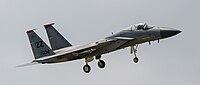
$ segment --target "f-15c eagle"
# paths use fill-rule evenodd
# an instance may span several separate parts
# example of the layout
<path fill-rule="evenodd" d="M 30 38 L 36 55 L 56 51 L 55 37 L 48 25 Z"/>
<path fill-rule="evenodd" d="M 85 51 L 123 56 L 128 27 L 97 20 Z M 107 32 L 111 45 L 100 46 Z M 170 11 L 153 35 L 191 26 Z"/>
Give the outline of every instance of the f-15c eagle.
<path fill-rule="evenodd" d="M 32 30 L 27 31 L 27 34 L 31 45 L 35 60 L 34 60 L 30 63 L 18 66 L 18 67 L 35 64 L 48 64 L 64 62 L 76 60 L 81 59 L 85 59 L 85 63 L 86 63 L 83 67 L 83 71 L 88 74 L 91 70 L 91 68 L 88 63 L 89 62 L 93 61 L 94 59 L 98 60 L 98 66 L 99 68 L 103 68 L 105 67 L 105 63 L 101 58 L 102 55 L 108 53 L 121 49 L 128 47 L 130 47 L 131 51 L 130 53 L 135 55 L 134 56 L 133 60 L 136 64 L 139 60 L 136 54 L 138 45 L 142 43 L 148 42 L 153 41 L 162 39 L 170 37 L 175 35 L 181 32 L 181 31 L 175 29 L 164 27 L 150 26 L 144 23 L 141 23 L 130 26 L 124 29 L 117 33 L 112 35 L 96 41 L 85 45 L 79 46 L 75 46 L 73 45 L 69 42 L 53 27 L 54 23 L 50 23 L 52 24 L 43 25 L 46 30 L 51 47 L 51 48 Z"/>

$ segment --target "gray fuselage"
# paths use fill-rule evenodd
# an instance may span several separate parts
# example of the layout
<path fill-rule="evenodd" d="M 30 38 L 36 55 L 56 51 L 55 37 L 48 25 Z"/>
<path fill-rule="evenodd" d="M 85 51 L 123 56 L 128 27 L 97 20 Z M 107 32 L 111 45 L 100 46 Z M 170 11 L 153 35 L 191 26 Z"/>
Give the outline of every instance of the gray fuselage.
<path fill-rule="evenodd" d="M 116 40 L 117 41 L 112 41 L 107 44 L 106 44 L 103 46 L 99 46 L 97 50 L 97 47 L 95 51 L 87 52 L 84 51 L 86 50 L 80 50 L 74 53 L 78 53 L 81 55 L 75 55 L 72 53 L 59 55 L 54 57 L 42 60 L 39 60 L 39 62 L 44 63 L 55 63 L 69 61 L 85 58 L 89 57 L 89 58 L 93 59 L 94 56 L 98 56 L 104 54 L 114 51 L 131 46 L 133 46 L 137 44 L 139 44 L 156 40 L 158 40 L 172 36 L 177 34 L 181 32 L 181 31 L 174 29 L 170 28 L 156 27 L 152 27 L 149 29 L 143 29 L 137 30 L 139 29 L 134 29 L 131 27 L 127 28 L 129 29 L 125 29 L 117 33 L 112 35 L 105 38 L 103 39 L 106 40 L 116 39 Z M 128 39 L 118 39 L 116 38 L 130 38 Z M 89 47 L 85 49 L 93 49 L 93 47 Z M 96 43 L 101 42 L 99 41 L 95 42 L 93 43 Z M 88 61 L 92 61 L 90 60 L 85 60 Z"/>

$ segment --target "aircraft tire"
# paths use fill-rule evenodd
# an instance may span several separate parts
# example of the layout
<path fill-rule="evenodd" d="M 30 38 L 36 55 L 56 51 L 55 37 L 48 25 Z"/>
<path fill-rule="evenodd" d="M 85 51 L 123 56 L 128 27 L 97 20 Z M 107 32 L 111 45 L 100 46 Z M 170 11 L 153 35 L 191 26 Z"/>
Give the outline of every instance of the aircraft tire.
<path fill-rule="evenodd" d="M 132 60 L 136 63 L 138 63 L 139 59 L 136 57 Z"/>
<path fill-rule="evenodd" d="M 91 67 L 87 64 L 83 66 L 83 69 L 85 73 L 89 73 L 91 71 Z"/>
<path fill-rule="evenodd" d="M 99 60 L 98 63 L 98 67 L 100 68 L 104 68 L 105 66 L 105 62 L 103 60 Z"/>

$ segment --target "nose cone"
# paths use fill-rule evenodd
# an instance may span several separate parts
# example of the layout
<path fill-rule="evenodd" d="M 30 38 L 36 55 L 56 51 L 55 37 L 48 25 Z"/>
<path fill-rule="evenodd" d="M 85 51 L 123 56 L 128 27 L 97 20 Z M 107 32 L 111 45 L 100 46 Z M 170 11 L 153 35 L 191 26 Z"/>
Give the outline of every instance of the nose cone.
<path fill-rule="evenodd" d="M 161 28 L 160 31 L 161 37 L 164 38 L 170 37 L 180 33 L 182 31 L 170 28 Z"/>

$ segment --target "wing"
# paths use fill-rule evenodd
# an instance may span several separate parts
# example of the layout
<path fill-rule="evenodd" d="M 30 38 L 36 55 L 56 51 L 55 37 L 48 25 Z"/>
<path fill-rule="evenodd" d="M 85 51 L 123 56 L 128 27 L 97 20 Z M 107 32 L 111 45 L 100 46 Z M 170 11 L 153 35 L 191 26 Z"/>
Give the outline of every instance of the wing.
<path fill-rule="evenodd" d="M 94 51 L 99 50 L 97 49 L 102 48 L 106 46 L 110 45 L 114 43 L 122 41 L 121 42 L 123 41 L 124 42 L 120 44 L 125 44 L 127 42 L 131 40 L 134 40 L 134 38 L 119 37 L 113 37 L 115 38 L 103 39 L 99 40 L 95 42 L 87 44 L 82 46 L 78 46 L 73 48 L 73 47 L 72 45 L 72 49 L 68 48 L 65 49 L 67 50 L 63 49 L 65 52 L 64 53 L 60 52 L 63 54 L 71 54 L 69 53 L 76 55 L 76 56 L 82 54 L 88 53 L 92 53 Z M 55 52 L 58 53 L 58 52 L 59 51 Z"/>
<path fill-rule="evenodd" d="M 102 49 L 105 47 L 106 49 L 108 48 L 112 48 L 114 50 L 118 49 L 121 46 L 125 44 L 130 41 L 134 40 L 136 38 L 121 37 L 113 37 L 115 38 L 111 38 L 103 39 L 99 40 L 93 43 L 91 43 L 82 47 L 80 47 L 77 49 L 71 50 L 73 51 L 69 52 L 77 56 L 83 54 L 91 53 L 97 50 Z M 102 52 L 97 52 L 100 53 Z"/>
<path fill-rule="evenodd" d="M 110 38 L 108 39 L 102 39 L 95 42 L 91 43 L 81 46 L 73 46 L 65 48 L 58 50 L 55 52 L 56 54 L 51 56 L 45 57 L 38 59 L 41 60 L 48 59 L 53 62 L 62 62 L 75 60 L 80 59 L 87 57 L 91 55 L 92 57 L 92 53 L 96 53 L 94 52 L 98 50 L 99 52 L 99 49 L 106 48 L 104 47 L 111 46 L 111 47 L 116 44 L 113 43 L 124 42 L 120 45 L 122 45 L 127 42 L 131 40 L 130 39 L 120 38 Z M 117 50 L 117 47 L 116 48 Z M 94 54 L 93 55 L 94 57 Z"/>
<path fill-rule="evenodd" d="M 98 49 L 99 48 L 100 48 L 109 44 L 111 43 L 109 42 L 113 42 L 117 40 L 118 39 L 101 39 L 103 40 L 99 40 L 96 42 L 90 43 L 85 45 L 79 46 L 73 46 L 61 49 L 54 51 L 56 53 L 55 56 L 63 55 L 66 54 L 64 55 L 68 54 L 72 54 L 76 56 L 81 54 L 90 53 Z M 51 57 L 50 55 L 49 57 Z"/>

